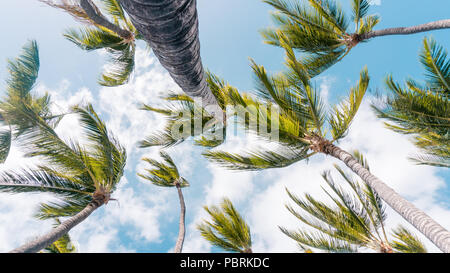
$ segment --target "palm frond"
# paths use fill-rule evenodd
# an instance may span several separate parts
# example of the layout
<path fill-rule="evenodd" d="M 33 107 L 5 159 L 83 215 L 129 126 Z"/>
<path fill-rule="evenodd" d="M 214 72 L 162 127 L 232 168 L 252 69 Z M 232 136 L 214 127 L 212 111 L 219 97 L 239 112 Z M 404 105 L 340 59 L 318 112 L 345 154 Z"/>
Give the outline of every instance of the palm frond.
<path fill-rule="evenodd" d="M 353 0 L 351 1 L 352 9 L 352 18 L 356 24 L 358 24 L 362 18 L 366 16 L 369 9 L 370 5 L 369 1 L 365 0 Z"/>
<path fill-rule="evenodd" d="M 450 61 L 447 57 L 447 53 L 445 49 L 440 45 L 438 45 L 434 39 L 430 38 L 429 39 L 425 38 L 423 41 L 423 48 L 420 54 L 420 60 L 422 64 L 423 64 L 427 71 L 426 76 L 428 85 L 434 90 L 444 93 L 445 96 L 450 96 Z"/>
<path fill-rule="evenodd" d="M 427 251 L 425 247 L 421 241 L 407 229 L 400 225 L 392 232 L 394 232 L 394 236 L 396 240 L 393 240 L 391 244 L 394 249 L 398 252 L 405 253 L 427 253 Z"/>
<path fill-rule="evenodd" d="M 334 107 L 330 118 L 329 123 L 331 127 L 331 131 L 333 140 L 337 140 L 344 137 L 349 128 L 351 123 L 357 112 L 368 87 L 369 82 L 369 78 L 367 68 L 364 68 L 361 72 L 359 81 L 356 86 L 351 89 L 348 99 L 343 101 L 338 105 Z"/>
<path fill-rule="evenodd" d="M 203 154 L 207 159 L 225 168 L 233 170 L 250 170 L 252 171 L 271 168 L 282 168 L 290 165 L 303 159 L 305 159 L 312 155 L 307 153 L 308 149 L 307 148 L 301 149 L 294 149 L 287 147 L 285 147 L 281 146 L 275 150 L 270 150 L 266 148 L 259 147 L 252 150 L 249 150 L 241 154 L 231 153 L 223 151 L 211 151 L 213 150 L 205 151 Z"/>

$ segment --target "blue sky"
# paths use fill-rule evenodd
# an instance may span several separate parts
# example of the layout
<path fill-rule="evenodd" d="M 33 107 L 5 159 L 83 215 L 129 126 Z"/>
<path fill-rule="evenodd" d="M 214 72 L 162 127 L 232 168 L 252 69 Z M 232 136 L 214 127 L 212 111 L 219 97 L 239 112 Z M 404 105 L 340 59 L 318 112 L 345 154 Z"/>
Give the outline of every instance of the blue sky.
<path fill-rule="evenodd" d="M 118 203 L 113 202 L 98 211 L 71 233 L 82 252 L 170 252 L 176 239 L 178 224 L 178 202 L 175 190 L 157 188 L 138 179 L 135 174 L 145 166 L 139 161 L 142 156 L 155 156 L 158 150 L 138 150 L 134 143 L 162 124 L 161 117 L 137 110 L 137 104 L 156 102 L 155 95 L 177 88 L 152 55 L 142 49 L 138 51 L 138 66 L 134 78 L 128 85 L 118 88 L 101 88 L 95 82 L 105 62 L 104 55 L 97 52 L 85 53 L 63 38 L 61 34 L 66 28 L 80 25 L 69 16 L 34 0 L 15 1 L 5 1 L 0 12 L 0 31 L 7 34 L 0 44 L 0 79 L 6 79 L 6 59 L 16 57 L 28 39 L 36 39 L 40 45 L 41 68 L 36 92 L 50 91 L 60 108 L 83 100 L 93 102 L 110 128 L 127 146 L 130 155 L 125 178 L 117 194 Z M 192 147 L 192 143 L 188 142 L 169 149 L 185 177 L 190 181 L 191 187 L 185 190 L 188 228 L 185 250 L 192 252 L 215 251 L 199 235 L 194 226 L 205 216 L 201 207 L 207 204 L 215 204 L 224 196 L 229 197 L 249 221 L 253 234 L 255 251 L 286 252 L 297 251 L 295 244 L 278 231 L 277 224 L 293 228 L 300 225 L 286 211 L 283 206 L 287 201 L 284 186 L 299 194 L 306 192 L 320 196 L 321 171 L 331 168 L 335 161 L 320 156 L 308 164 L 299 163 L 287 168 L 256 173 L 230 172 L 214 166 L 201 157 L 201 149 Z M 248 57 L 274 72 L 282 68 L 283 50 L 262 43 L 258 30 L 270 25 L 270 7 L 258 0 L 198 0 L 202 60 L 206 67 L 243 91 L 250 91 L 254 87 Z M 448 181 L 450 176 L 437 168 L 413 166 L 405 158 L 416 151 L 406 138 L 386 130 L 371 112 L 368 100 L 363 106 L 347 139 L 340 144 L 345 148 L 358 148 L 367 155 L 374 173 L 396 190 L 432 216 L 445 227 L 450 228 L 450 215 Z M 391 72 L 399 82 L 409 76 L 422 80 L 423 70 L 418 60 L 422 39 L 431 35 L 446 48 L 450 48 L 450 37 L 448 29 L 430 33 L 402 36 L 381 37 L 358 46 L 338 64 L 319 76 L 316 81 L 329 103 L 340 99 L 356 81 L 363 66 L 367 64 L 372 81 L 370 88 L 384 93 L 383 79 Z M 34 220 L 31 216 L 37 204 L 49 196 L 0 194 L 0 251 L 7 251 L 28 239 L 43 233 L 50 228 L 51 223 Z M 446 0 L 421 1 L 417 0 L 381 0 L 371 7 L 371 12 L 381 15 L 381 22 L 376 28 L 407 26 L 448 18 L 450 2 Z M 252 142 L 251 138 L 233 137 L 224 145 L 228 148 L 242 147 Z M 76 121 L 68 119 L 60 128 L 62 135 L 77 134 L 71 129 Z M 12 157 L 2 169 L 21 165 L 24 161 L 17 150 L 17 156 Z M 393 226 L 403 221 L 391 210 L 388 225 Z M 349 0 L 338 0 L 345 8 L 349 8 Z M 1 80 L 0 91 L 5 86 Z"/>

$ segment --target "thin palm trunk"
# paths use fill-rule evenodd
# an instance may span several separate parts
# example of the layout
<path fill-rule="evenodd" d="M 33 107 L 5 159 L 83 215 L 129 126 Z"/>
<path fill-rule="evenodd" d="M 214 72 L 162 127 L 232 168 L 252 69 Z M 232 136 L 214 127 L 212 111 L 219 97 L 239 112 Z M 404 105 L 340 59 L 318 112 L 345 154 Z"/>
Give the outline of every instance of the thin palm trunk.
<path fill-rule="evenodd" d="M 50 245 L 61 237 L 66 234 L 74 227 L 78 224 L 85 220 L 92 212 L 102 205 L 101 203 L 93 201 L 81 211 L 72 217 L 65 221 L 55 228 L 50 232 L 20 247 L 9 252 L 12 253 L 35 253 L 41 250 Z"/>
<path fill-rule="evenodd" d="M 182 251 L 184 241 L 185 237 L 185 215 L 186 209 L 183 195 L 181 187 L 179 183 L 177 183 L 176 186 L 178 193 L 180 204 L 180 211 L 179 228 L 179 232 L 175 248 L 175 253 L 181 253 Z"/>
<path fill-rule="evenodd" d="M 450 28 L 450 19 L 441 20 L 437 21 L 410 27 L 404 27 L 390 28 L 379 30 L 369 32 L 365 34 L 361 35 L 360 40 L 365 40 L 376 37 L 390 35 L 405 35 L 435 30 L 441 29 Z"/>
<path fill-rule="evenodd" d="M 93 21 L 97 24 L 106 28 L 114 32 L 124 39 L 130 39 L 134 36 L 133 35 L 130 31 L 123 29 L 116 25 L 108 21 L 100 12 L 91 1 L 92 0 L 80 0 L 80 5 L 92 21 Z"/>
<path fill-rule="evenodd" d="M 197 97 L 201 97 L 204 106 L 211 105 L 217 105 L 217 102 L 205 80 L 205 75 L 200 56 L 200 46 L 198 28 L 198 19 L 196 5 L 196 0 L 162 0 L 158 1 L 150 0 L 120 0 L 121 4 L 128 14 L 133 24 L 146 41 L 151 47 L 162 65 L 168 70 L 171 76 L 184 92 L 190 96 Z"/>
<path fill-rule="evenodd" d="M 348 167 L 360 177 L 393 209 L 397 212 L 429 239 L 441 250 L 446 253 L 450 253 L 450 233 L 425 213 L 417 208 L 411 203 L 399 195 L 382 181 L 372 174 L 365 168 L 350 154 L 329 142 L 324 145 L 322 152 L 330 155 L 345 163 Z"/>

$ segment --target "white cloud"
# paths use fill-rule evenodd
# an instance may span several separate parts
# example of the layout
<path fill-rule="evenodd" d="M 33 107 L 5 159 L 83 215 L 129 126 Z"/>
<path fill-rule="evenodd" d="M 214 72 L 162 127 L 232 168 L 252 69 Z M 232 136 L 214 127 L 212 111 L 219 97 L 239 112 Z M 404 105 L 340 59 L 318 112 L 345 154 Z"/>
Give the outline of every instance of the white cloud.
<path fill-rule="evenodd" d="M 372 5 L 379 5 L 377 6 L 381 5 L 381 0 L 369 0 L 369 4 Z"/>

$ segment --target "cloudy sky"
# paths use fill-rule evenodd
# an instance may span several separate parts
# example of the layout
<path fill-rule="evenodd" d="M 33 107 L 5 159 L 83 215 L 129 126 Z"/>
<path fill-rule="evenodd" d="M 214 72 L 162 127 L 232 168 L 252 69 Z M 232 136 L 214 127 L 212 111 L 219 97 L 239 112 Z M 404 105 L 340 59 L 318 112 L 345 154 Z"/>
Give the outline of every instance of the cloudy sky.
<path fill-rule="evenodd" d="M 157 158 L 158 149 L 138 149 L 135 143 L 163 125 L 162 117 L 137 109 L 140 103 L 158 103 L 158 96 L 178 88 L 152 54 L 140 43 L 136 58 L 137 66 L 132 81 L 128 84 L 114 89 L 97 86 L 96 80 L 105 62 L 105 56 L 101 52 L 85 53 L 63 38 L 61 34 L 66 28 L 79 25 L 71 17 L 34 0 L 19 0 L 2 3 L 0 31 L 5 34 L 0 45 L 0 79 L 6 79 L 6 59 L 16 57 L 28 39 L 36 39 L 40 45 L 41 69 L 35 93 L 51 92 L 56 110 L 81 102 L 91 102 L 112 131 L 126 147 L 129 155 L 125 175 L 113 197 L 118 200 L 100 209 L 70 233 L 80 252 L 171 252 L 177 238 L 179 205 L 175 189 L 157 188 L 135 176 L 146 166 L 140 160 L 144 156 Z M 449 174 L 437 168 L 413 165 L 406 158 L 417 151 L 407 138 L 385 129 L 369 108 L 373 93 L 385 93 L 383 79 L 391 72 L 399 81 L 409 76 L 422 79 L 423 71 L 417 59 L 422 39 L 430 34 L 441 44 L 450 49 L 450 37 L 447 30 L 402 37 L 383 37 L 358 46 L 342 61 L 314 80 L 328 103 L 337 102 L 356 81 L 363 66 L 367 65 L 372 79 L 370 87 L 371 92 L 363 104 L 346 139 L 339 144 L 346 150 L 359 149 L 369 161 L 373 173 L 445 227 L 450 230 L 450 191 L 448 187 Z M 201 206 L 216 204 L 224 197 L 230 198 L 251 226 L 254 252 L 299 252 L 296 244 L 279 231 L 278 226 L 294 229 L 301 225 L 283 206 L 288 202 L 285 188 L 298 195 L 308 192 L 318 198 L 327 199 L 320 187 L 324 185 L 321 176 L 322 171 L 332 169 L 336 160 L 319 155 L 308 163 L 301 162 L 287 168 L 257 172 L 233 172 L 219 168 L 201 157 L 201 150 L 188 141 L 168 150 L 191 187 L 184 190 L 187 207 L 187 235 L 184 251 L 189 252 L 205 252 L 218 251 L 201 238 L 194 226 L 206 216 Z M 253 85 L 248 56 L 274 72 L 281 69 L 283 60 L 282 50 L 263 44 L 257 30 L 271 25 L 268 6 L 257 0 L 204 0 L 198 0 L 202 60 L 206 68 L 212 71 L 243 91 L 252 91 Z M 16 194 L 12 195 L 0 193 L 0 252 L 5 252 L 49 230 L 53 222 L 35 220 L 32 216 L 40 202 L 53 199 L 51 195 Z M 447 18 L 450 7 L 448 0 L 421 1 L 417 0 L 373 0 L 371 11 L 380 15 L 382 20 L 377 28 L 407 26 Z M 76 117 L 67 116 L 58 127 L 58 133 L 65 137 L 79 137 Z M 20 149 L 13 147 L 9 158 L 0 170 L 13 169 L 33 162 L 22 158 Z M 238 149 L 252 142 L 253 138 L 231 135 L 221 149 Z M 406 223 L 394 212 L 388 210 L 388 228 Z M 429 241 L 423 239 L 430 251 L 438 251 Z M 4 92 L 4 80 L 0 80 L 0 92 Z M 349 8 L 349 1 L 341 0 L 343 6 Z"/>

